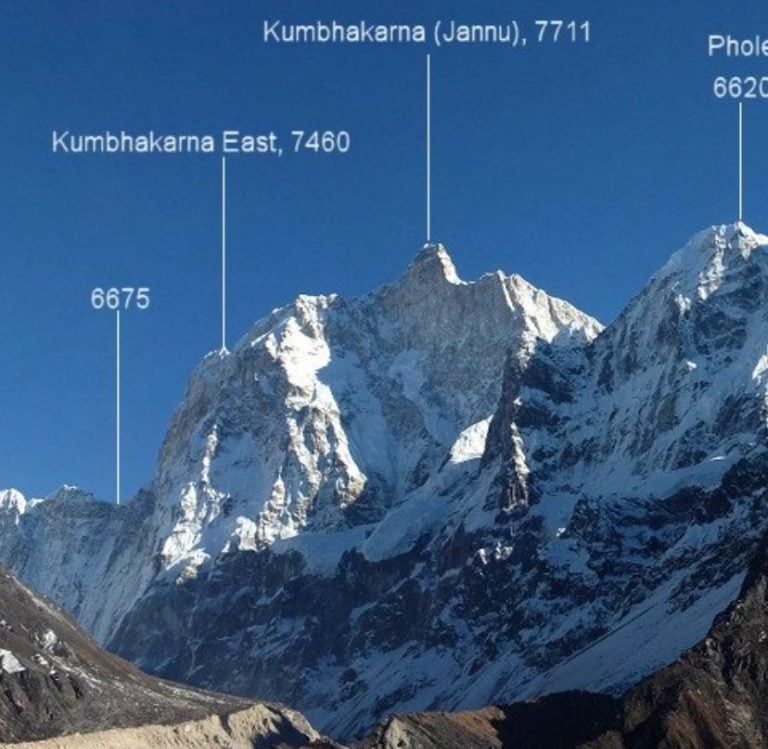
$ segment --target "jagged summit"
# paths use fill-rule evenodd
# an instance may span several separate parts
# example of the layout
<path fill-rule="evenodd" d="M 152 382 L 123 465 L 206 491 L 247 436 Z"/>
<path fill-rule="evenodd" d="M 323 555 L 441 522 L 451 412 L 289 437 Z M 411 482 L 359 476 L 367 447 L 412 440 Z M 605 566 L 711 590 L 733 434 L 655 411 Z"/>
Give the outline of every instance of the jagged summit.
<path fill-rule="evenodd" d="M 460 284 L 464 283 L 460 277 L 450 255 L 442 243 L 426 243 L 408 267 L 404 276 L 405 280 L 412 278 L 419 284 L 429 283 L 434 280 L 441 281 L 446 281 L 453 284 Z"/>
<path fill-rule="evenodd" d="M 313 295 L 300 293 L 291 303 L 273 310 L 268 316 L 258 320 L 230 351 L 236 356 L 266 346 L 278 356 L 293 358 L 304 345 L 297 343 L 297 335 L 307 336 L 311 339 L 323 338 L 325 327 L 337 320 L 361 314 L 384 320 L 399 328 L 412 330 L 422 347 L 444 332 L 448 337 L 452 326 L 460 331 L 474 319 L 491 342 L 504 335 L 504 328 L 510 325 L 531 330 L 533 337 L 552 338 L 565 328 L 578 337 L 583 332 L 592 339 L 603 327 L 598 321 L 564 301 L 551 296 L 516 274 L 507 275 L 500 270 L 485 274 L 475 281 L 462 280 L 444 244 L 429 243 L 424 245 L 399 277 L 358 298 L 345 299 L 336 294 Z M 214 379 L 236 366 L 228 352 L 217 350 L 208 354 L 192 379 Z M 319 349 L 312 347 L 313 355 L 325 356 Z"/>
<path fill-rule="evenodd" d="M 17 524 L 21 516 L 26 511 L 27 501 L 23 494 L 19 491 L 14 489 L 0 491 L 0 523 L 5 522 L 10 522 Z"/>
<path fill-rule="evenodd" d="M 768 245 L 768 236 L 758 233 L 741 220 L 732 224 L 716 225 L 695 234 L 681 249 L 674 253 L 652 280 L 661 281 L 673 275 L 678 281 L 682 291 L 690 292 L 711 287 L 729 268 L 738 267 L 749 261 L 755 249 Z M 761 258 L 762 263 L 767 262 Z"/>
<path fill-rule="evenodd" d="M 91 492 L 80 487 L 72 485 L 65 484 L 47 497 L 46 500 L 51 501 L 65 502 L 72 501 L 98 501 L 96 496 Z"/>
<path fill-rule="evenodd" d="M 552 296 L 516 273 L 508 274 L 501 270 L 485 273 L 474 282 L 462 279 L 446 247 L 441 243 L 426 243 L 400 277 L 395 281 L 384 286 L 382 290 L 394 286 L 415 287 L 416 293 L 423 296 L 429 290 L 439 291 L 447 283 L 454 286 L 477 287 L 482 291 L 467 291 L 466 294 L 478 294 L 470 298 L 476 303 L 483 299 L 498 299 L 503 305 L 515 310 L 521 310 L 530 317 L 554 315 L 564 320 L 569 317 L 578 318 L 581 325 L 585 324 L 595 330 L 602 328 L 599 322 L 577 310 L 567 302 Z"/>
<path fill-rule="evenodd" d="M 68 485 L 64 485 L 44 498 L 27 498 L 21 491 L 14 489 L 0 491 L 0 523 L 10 522 L 17 524 L 23 515 L 41 503 L 47 503 L 51 506 L 69 504 L 88 507 L 92 505 L 100 511 L 107 511 L 120 509 L 109 503 L 102 502 L 92 493 L 79 487 Z"/>

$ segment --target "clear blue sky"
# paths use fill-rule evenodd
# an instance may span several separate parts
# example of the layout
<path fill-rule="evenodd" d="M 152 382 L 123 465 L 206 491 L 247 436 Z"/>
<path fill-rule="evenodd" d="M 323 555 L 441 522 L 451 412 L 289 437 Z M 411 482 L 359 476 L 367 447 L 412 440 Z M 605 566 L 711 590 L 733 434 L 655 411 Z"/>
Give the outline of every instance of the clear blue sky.
<path fill-rule="evenodd" d="M 669 254 L 698 229 L 736 218 L 736 104 L 714 101 L 710 81 L 717 72 L 768 72 L 768 62 L 716 64 L 706 58 L 706 34 L 768 32 L 764 3 L 688 1 L 541 2 L 203 2 L 192 0 L 77 2 L 6 0 L 0 5 L 0 143 L 2 246 L 0 309 L 0 484 L 41 496 L 65 482 L 88 487 L 107 499 L 113 496 L 113 319 L 89 310 L 89 291 L 95 285 L 128 284 L 152 286 L 153 310 L 124 319 L 124 495 L 130 494 L 150 478 L 163 433 L 193 367 L 219 343 L 219 156 L 58 158 L 49 151 L 51 129 L 201 131 L 344 127 L 352 133 L 353 149 L 347 157 L 270 160 L 230 158 L 230 337 L 235 340 L 258 318 L 299 293 L 328 292 L 356 295 L 397 276 L 424 241 L 424 47 L 366 48 L 264 46 L 259 35 L 263 17 L 431 21 L 437 17 L 479 21 L 562 16 L 591 18 L 593 41 L 588 47 L 512 52 L 504 48 L 441 49 L 433 52 L 434 237 L 447 245 L 465 279 L 499 267 L 517 273 L 608 322 Z M 746 221 L 766 230 L 768 103 L 746 105 Z"/>

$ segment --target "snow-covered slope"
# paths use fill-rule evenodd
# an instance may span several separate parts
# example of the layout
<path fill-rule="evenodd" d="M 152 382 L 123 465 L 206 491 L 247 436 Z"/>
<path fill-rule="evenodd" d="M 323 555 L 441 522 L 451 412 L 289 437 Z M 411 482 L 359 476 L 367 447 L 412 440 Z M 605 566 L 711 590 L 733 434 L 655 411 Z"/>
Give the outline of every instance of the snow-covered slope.
<path fill-rule="evenodd" d="M 442 246 L 426 246 L 399 280 L 359 299 L 303 296 L 257 323 L 228 355 L 211 354 L 192 377 L 183 403 L 172 421 L 152 484 L 125 508 L 109 508 L 80 494 L 27 503 L 19 494 L 0 495 L 0 554 L 16 573 L 61 602 L 104 642 L 148 669 L 189 682 L 289 702 L 336 735 L 354 735 L 390 711 L 475 707 L 567 687 L 618 689 L 681 653 L 708 628 L 711 616 L 735 595 L 753 541 L 766 524 L 765 373 L 768 351 L 768 239 L 739 224 L 713 228 L 694 237 L 607 328 L 518 278 L 497 273 L 464 283 Z"/>
<path fill-rule="evenodd" d="M 145 530 L 148 520 L 148 497 L 143 494 L 122 509 L 100 501 L 89 492 L 73 487 L 65 486 L 47 498 L 26 500 L 20 492 L 13 490 L 0 494 L 0 555 L 25 583 L 49 596 L 64 607 L 102 641 L 150 582 L 157 570 L 152 543 Z"/>

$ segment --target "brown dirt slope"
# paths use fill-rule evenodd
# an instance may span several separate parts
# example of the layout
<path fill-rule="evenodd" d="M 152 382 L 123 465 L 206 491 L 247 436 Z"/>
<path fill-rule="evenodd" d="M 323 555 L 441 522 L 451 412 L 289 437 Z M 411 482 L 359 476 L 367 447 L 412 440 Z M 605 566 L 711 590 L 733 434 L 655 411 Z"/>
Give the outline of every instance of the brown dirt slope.
<path fill-rule="evenodd" d="M 0 742 L 30 741 L 71 734 L 140 727 L 159 727 L 208 721 L 208 729 L 226 732 L 233 723 L 242 726 L 244 720 L 255 732 L 249 746 L 298 746 L 318 737 L 301 715 L 276 705 L 257 705 L 242 699 L 188 689 L 148 676 L 121 659 L 104 651 L 51 602 L 24 587 L 4 571 L 0 570 Z M 235 746 L 230 738 L 220 746 Z M 200 747 L 217 745 L 202 743 Z"/>

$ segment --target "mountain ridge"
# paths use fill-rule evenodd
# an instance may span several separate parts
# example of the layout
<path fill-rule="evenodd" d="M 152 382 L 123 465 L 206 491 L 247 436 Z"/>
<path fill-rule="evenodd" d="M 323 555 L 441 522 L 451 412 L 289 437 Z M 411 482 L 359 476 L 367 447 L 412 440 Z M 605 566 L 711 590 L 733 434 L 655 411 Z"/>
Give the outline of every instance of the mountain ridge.
<path fill-rule="evenodd" d="M 390 710 L 473 707 L 571 688 L 619 691 L 675 657 L 706 632 L 706 616 L 735 597 L 750 549 L 768 521 L 761 502 L 766 466 L 763 362 L 768 338 L 768 272 L 761 248 L 768 240 L 742 224 L 715 226 L 691 239 L 607 327 L 516 277 L 494 272 L 465 283 L 441 245 L 424 247 L 400 279 L 358 299 L 303 296 L 257 323 L 227 355 L 210 354 L 190 379 L 184 402 L 172 420 L 153 482 L 125 509 L 104 509 L 79 497 L 36 504 L 21 514 L 19 500 L 0 516 L 0 554 L 16 573 L 64 604 L 97 638 L 146 669 L 205 687 L 224 685 L 250 696 L 276 696 L 306 713 L 319 726 L 344 738 L 361 732 Z M 51 538 L 46 557 L 59 560 L 56 580 L 47 579 L 34 538 Z M 619 670 L 603 665 L 624 652 Z"/>

